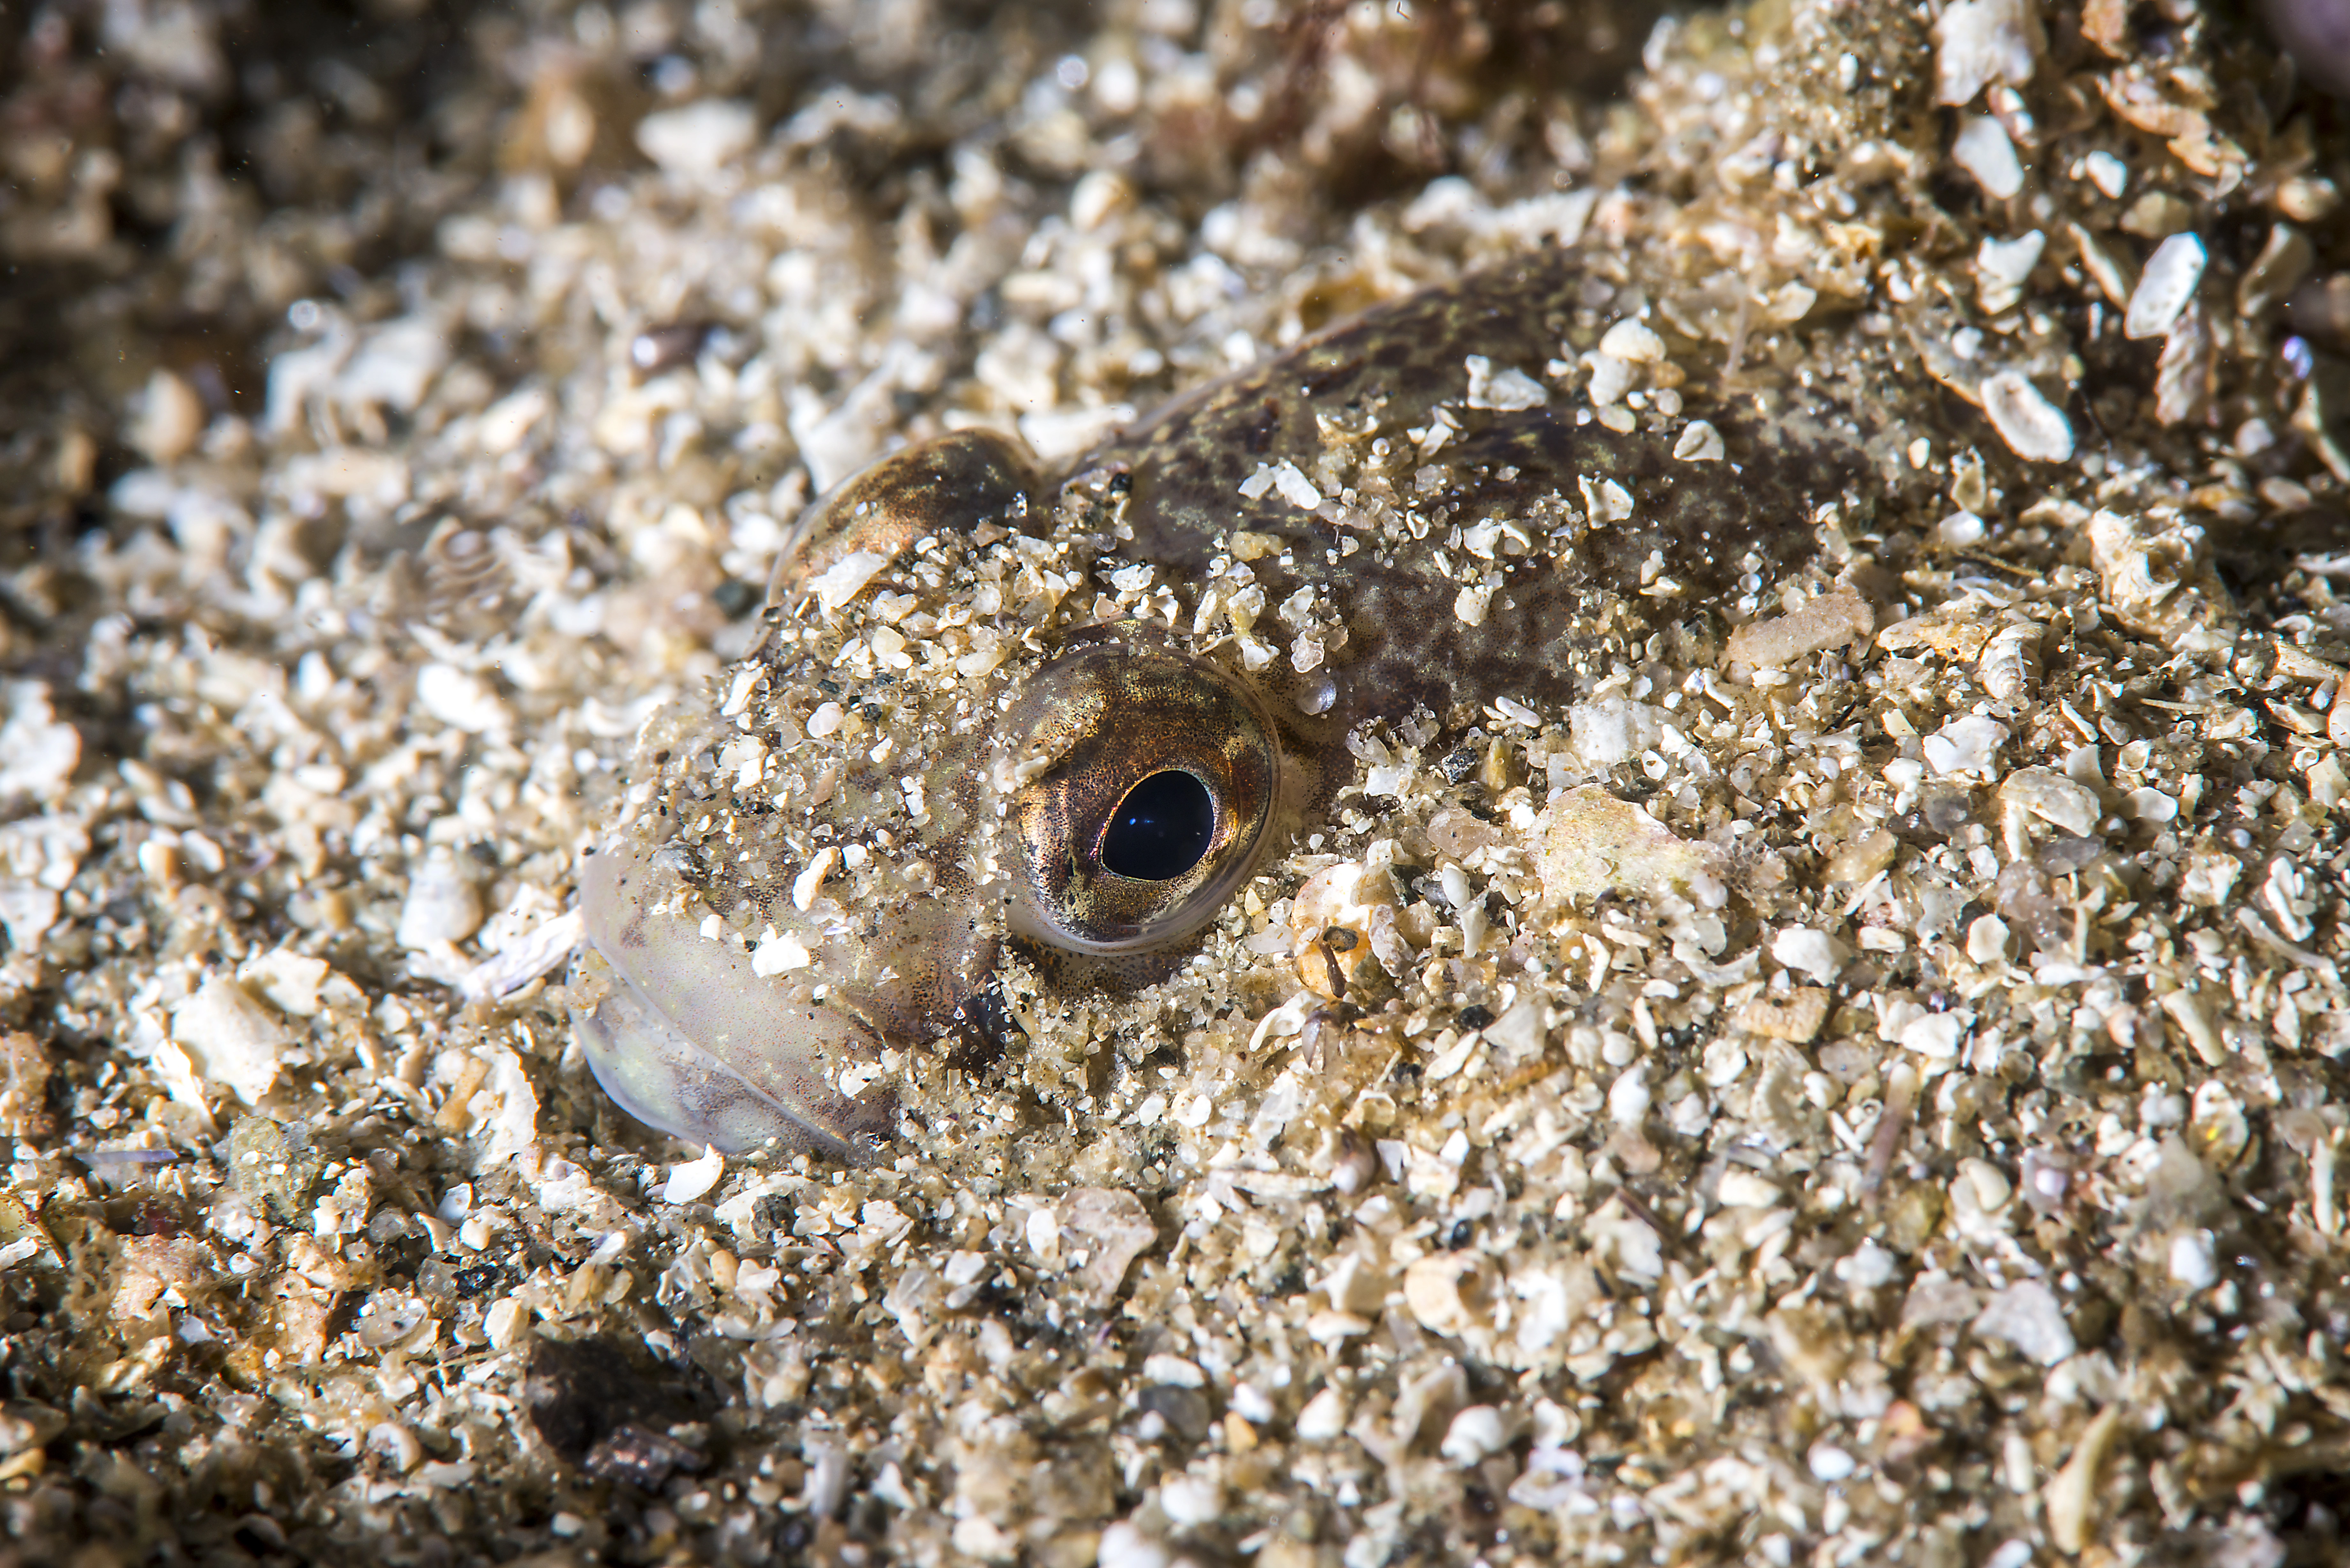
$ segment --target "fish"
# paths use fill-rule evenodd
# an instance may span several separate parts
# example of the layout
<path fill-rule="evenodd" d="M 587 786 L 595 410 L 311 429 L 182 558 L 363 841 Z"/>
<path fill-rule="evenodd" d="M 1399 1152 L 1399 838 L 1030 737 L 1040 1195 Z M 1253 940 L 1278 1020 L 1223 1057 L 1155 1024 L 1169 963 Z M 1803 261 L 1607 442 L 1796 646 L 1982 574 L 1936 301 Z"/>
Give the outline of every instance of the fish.
<path fill-rule="evenodd" d="M 1551 722 L 1607 674 L 1595 661 L 1625 639 L 1718 634 L 1717 601 L 1749 584 L 1833 571 L 1821 539 L 1871 500 L 1861 420 L 1824 395 L 1646 397 L 1643 412 L 1577 400 L 1561 384 L 1585 372 L 1669 382 L 1712 351 L 1635 319 L 1579 361 L 1572 346 L 1586 270 L 1575 251 L 1555 246 L 1398 297 L 1172 401 L 1053 472 L 1007 435 L 965 429 L 889 453 L 809 506 L 775 569 L 762 642 L 708 694 L 648 721 L 617 815 L 578 872 L 584 949 L 573 989 L 575 1033 L 599 1085 L 630 1116 L 697 1145 L 871 1164 L 920 1141 L 916 1103 L 1019 1052 L 1038 1005 L 1083 998 L 1156 1030 L 1154 997 L 1198 961 L 1244 887 L 1298 849 L 1344 836 L 1336 812 L 1365 798 L 1368 760 L 1404 748 L 1455 772 L 1503 757 L 1495 704 Z"/>

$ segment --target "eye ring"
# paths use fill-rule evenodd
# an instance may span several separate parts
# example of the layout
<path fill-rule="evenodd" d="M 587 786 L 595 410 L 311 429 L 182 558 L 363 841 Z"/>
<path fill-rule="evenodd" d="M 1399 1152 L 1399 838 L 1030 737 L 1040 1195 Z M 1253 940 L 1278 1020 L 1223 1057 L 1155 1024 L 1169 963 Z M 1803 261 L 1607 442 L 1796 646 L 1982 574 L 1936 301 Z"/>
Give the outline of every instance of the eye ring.
<path fill-rule="evenodd" d="M 1284 774 L 1276 727 L 1252 688 L 1213 663 L 1130 630 L 1066 649 L 1027 680 L 1007 713 L 995 772 L 1004 789 L 1008 919 L 1013 933 L 1062 951 L 1098 955 L 1140 954 L 1180 942 L 1205 925 L 1248 875 L 1269 840 Z"/>

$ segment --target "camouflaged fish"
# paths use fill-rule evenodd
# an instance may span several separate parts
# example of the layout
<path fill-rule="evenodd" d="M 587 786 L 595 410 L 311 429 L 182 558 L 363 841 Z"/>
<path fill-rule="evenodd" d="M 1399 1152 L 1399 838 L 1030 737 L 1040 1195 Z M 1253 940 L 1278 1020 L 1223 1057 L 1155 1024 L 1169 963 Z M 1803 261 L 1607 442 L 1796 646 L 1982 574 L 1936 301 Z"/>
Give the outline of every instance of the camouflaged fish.
<path fill-rule="evenodd" d="M 1817 509 L 1856 484 L 1855 441 L 1826 415 L 1785 407 L 1772 418 L 1594 410 L 1544 379 L 1568 348 L 1580 270 L 1562 250 L 1404 296 L 1178 400 L 1050 478 L 1011 440 L 968 431 L 888 455 L 811 506 L 775 576 L 764 644 L 717 687 L 709 711 L 671 713 L 647 728 L 622 812 L 580 872 L 588 952 L 574 1017 L 589 1063 L 613 1100 L 651 1126 L 733 1152 L 770 1145 L 852 1162 L 879 1158 L 899 1137 L 907 1091 L 980 1062 L 1016 1034 L 1004 981 L 1016 973 L 1024 993 L 1144 998 L 1191 959 L 1235 892 L 1362 791 L 1367 740 L 1446 756 L 1487 735 L 1492 702 L 1553 716 L 1593 686 L 1600 629 L 1642 636 L 1695 618 L 1742 576 L 1780 574 L 1815 550 Z"/>

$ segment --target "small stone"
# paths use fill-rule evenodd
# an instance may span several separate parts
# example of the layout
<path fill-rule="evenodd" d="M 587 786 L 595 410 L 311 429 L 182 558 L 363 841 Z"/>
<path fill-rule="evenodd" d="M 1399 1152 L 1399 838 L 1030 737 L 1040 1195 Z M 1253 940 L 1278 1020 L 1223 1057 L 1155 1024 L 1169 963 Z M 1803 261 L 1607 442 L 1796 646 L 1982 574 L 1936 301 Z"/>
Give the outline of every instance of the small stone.
<path fill-rule="evenodd" d="M 2037 229 L 2010 241 L 1986 237 L 1979 245 L 1975 265 L 1979 299 L 1985 313 L 1999 316 L 2020 302 L 2022 287 L 2038 263 L 2045 246 L 2045 234 Z"/>
<path fill-rule="evenodd" d="M 1785 1002 L 1774 1002 L 1764 998 L 1756 998 L 1741 1008 L 1738 1024 L 1756 1034 L 1802 1044 L 1814 1039 L 1825 1023 L 1828 1011 L 1828 992 L 1820 986 L 1795 987 Z"/>
<path fill-rule="evenodd" d="M 307 1128 L 298 1124 L 284 1125 L 266 1116 L 255 1114 L 241 1116 L 231 1127 L 228 1141 L 229 1177 L 238 1192 L 281 1222 L 293 1223 L 308 1217 L 312 1196 L 323 1175 L 325 1157 L 312 1146 Z"/>
<path fill-rule="evenodd" d="M 199 1079 L 230 1089 L 245 1106 L 255 1105 L 268 1093 L 277 1075 L 282 1054 L 295 1038 L 282 1017 L 230 977 L 219 976 L 208 981 L 172 1012 L 172 1038 L 186 1053 Z"/>
<path fill-rule="evenodd" d="M 478 892 L 445 850 L 430 854 L 412 875 L 395 932 L 395 941 L 404 950 L 420 950 L 467 940 L 481 927 L 484 913 Z"/>
<path fill-rule="evenodd" d="M 639 150 L 666 173 L 681 179 L 705 180 L 749 151 L 756 140 L 758 125 L 753 106 L 738 100 L 708 99 L 644 117 L 636 127 L 635 140 Z"/>
<path fill-rule="evenodd" d="M 1832 984 L 1842 965 L 1844 956 L 1835 940 L 1825 932 L 1800 926 L 1780 931 L 1773 938 L 1772 957 L 1783 966 L 1807 974 L 1823 986 Z"/>
<path fill-rule="evenodd" d="M 2217 1282 L 2218 1271 L 2211 1234 L 2200 1230 L 2179 1233 L 2171 1240 L 2168 1254 L 2168 1268 L 2171 1279 L 2190 1292 L 2205 1289 Z"/>
<path fill-rule="evenodd" d="M 1710 843 L 1684 841 L 1646 811 L 1596 786 L 1583 784 L 1555 799 L 1539 824 L 1538 868 L 1544 895 L 1553 900 L 1584 902 L 1617 889 L 1680 888 L 1704 908 L 1720 908 L 1728 893 L 1716 870 L 1718 853 Z"/>
<path fill-rule="evenodd" d="M 2193 296 L 2204 271 L 2208 256 L 2202 240 L 2191 234 L 2178 234 L 2166 238 L 2148 260 L 2126 307 L 2124 324 L 2125 337 L 2140 339 L 2166 337 Z"/>
<path fill-rule="evenodd" d="M 660 1194 L 662 1201 L 673 1204 L 697 1202 L 717 1186 L 724 1172 L 724 1157 L 713 1147 L 705 1146 L 703 1157 L 672 1166 Z"/>
<path fill-rule="evenodd" d="M 1349 1415 L 1347 1402 L 1336 1387 L 1325 1386 L 1300 1411 L 1295 1428 L 1300 1441 L 1317 1443 L 1328 1441 L 1345 1432 Z"/>
<path fill-rule="evenodd" d="M 1717 428 L 1708 421 L 1691 420 L 1676 441 L 1673 455 L 1678 460 L 1687 462 L 1719 462 L 1726 456 L 1726 446 Z"/>
<path fill-rule="evenodd" d="M 2048 768 L 2034 766 L 2016 770 L 2001 786 L 2001 800 L 2011 808 L 2034 815 L 2077 837 L 2091 836 L 2103 811 L 2097 794 L 2085 784 Z"/>
<path fill-rule="evenodd" d="M 1979 115 L 1967 119 L 1954 141 L 1951 154 L 1953 161 L 1973 177 L 1989 196 L 2002 202 L 2019 193 L 2023 182 L 2023 170 L 2007 131 L 1996 119 Z"/>
<path fill-rule="evenodd" d="M 511 727 L 514 716 L 506 704 L 481 677 L 448 665 L 436 663 L 425 665 L 416 675 L 416 701 L 427 713 L 452 728 L 469 733 L 502 732 Z"/>
<path fill-rule="evenodd" d="M 1808 600 L 1785 614 L 1734 628 L 1726 644 L 1725 663 L 1733 669 L 1781 668 L 1809 654 L 1848 645 L 1866 638 L 1875 628 L 1874 612 L 1864 598 L 1849 589 L 1839 589 Z"/>
<path fill-rule="evenodd" d="M 2055 462 L 2070 461 L 2074 450 L 2074 440 L 2068 418 L 2044 397 L 2030 380 L 2014 371 L 2002 371 L 1986 378 L 1980 388 L 1984 413 L 2002 440 L 2017 455 L 2033 461 Z"/>
<path fill-rule="evenodd" d="M 1599 351 L 1628 363 L 1657 363 L 1665 359 L 1667 352 L 1663 338 L 1636 317 L 1617 321 L 1603 336 L 1599 345 Z"/>
<path fill-rule="evenodd" d="M 1835 1484 L 1849 1480 L 1857 1470 L 1857 1462 L 1848 1451 L 1833 1444 L 1823 1442 L 1813 1446 L 1807 1456 L 1808 1468 L 1815 1479 L 1825 1484 Z"/>
<path fill-rule="evenodd" d="M 1933 28 L 1937 47 L 1937 102 L 1950 106 L 1963 106 L 1973 101 L 1983 88 L 1995 81 L 2020 88 L 2031 79 L 2043 42 L 2034 6 L 2027 0 L 1957 0 L 1944 9 Z"/>
<path fill-rule="evenodd" d="M 1931 1060 L 1946 1062 L 1955 1060 L 1970 1021 L 1966 1015 L 1955 1012 L 1924 1014 L 1909 1021 L 1901 1028 L 1899 1044 Z"/>
<path fill-rule="evenodd" d="M 2043 1366 L 2053 1366 L 2073 1355 L 2077 1346 L 2053 1291 L 2039 1280 L 2025 1280 L 1993 1293 L 1971 1324 L 1977 1336 L 2001 1341 Z"/>
<path fill-rule="evenodd" d="M 168 370 L 157 369 L 139 400 L 136 420 L 130 431 L 131 443 L 156 464 L 169 465 L 193 448 L 204 427 L 204 410 L 201 399 L 183 380 Z"/>
<path fill-rule="evenodd" d="M 1938 732 L 1924 738 L 1921 746 L 1925 760 L 1938 776 L 1969 775 L 1986 778 L 1995 774 L 1997 753 L 2010 737 L 2008 727 L 1982 715 L 1965 715 L 1946 722 Z"/>
<path fill-rule="evenodd" d="M 1970 960 L 1981 966 L 2007 958 L 2010 949 L 2011 932 L 2006 923 L 1996 915 L 1985 914 L 1971 922 L 1968 929 L 1966 950 Z"/>
<path fill-rule="evenodd" d="M 1452 1419 L 1440 1446 L 1441 1455 L 1465 1469 L 1507 1448 L 1511 1438 L 1502 1413 L 1492 1406 L 1476 1405 L 1461 1409 Z"/>

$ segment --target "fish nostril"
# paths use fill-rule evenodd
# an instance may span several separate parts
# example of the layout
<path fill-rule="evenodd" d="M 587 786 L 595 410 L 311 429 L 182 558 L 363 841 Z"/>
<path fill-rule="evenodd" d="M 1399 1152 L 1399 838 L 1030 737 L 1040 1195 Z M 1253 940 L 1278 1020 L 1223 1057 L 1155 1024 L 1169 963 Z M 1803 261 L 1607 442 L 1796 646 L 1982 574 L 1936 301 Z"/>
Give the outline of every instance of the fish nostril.
<path fill-rule="evenodd" d="M 1100 857 L 1103 867 L 1115 875 L 1142 881 L 1168 881 L 1192 869 L 1206 854 L 1213 839 L 1216 818 L 1215 804 L 1206 784 L 1189 771 L 1167 770 L 1147 776 L 1126 794 L 1110 817 L 1101 839 Z"/>

